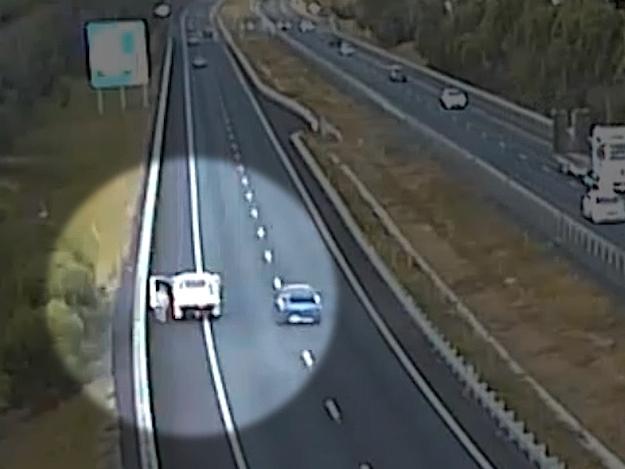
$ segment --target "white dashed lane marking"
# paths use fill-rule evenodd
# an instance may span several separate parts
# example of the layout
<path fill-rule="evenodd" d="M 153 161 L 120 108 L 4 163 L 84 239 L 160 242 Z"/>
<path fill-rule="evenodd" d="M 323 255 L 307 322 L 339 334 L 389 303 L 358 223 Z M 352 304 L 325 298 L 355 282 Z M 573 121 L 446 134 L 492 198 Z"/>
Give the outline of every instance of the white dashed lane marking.
<path fill-rule="evenodd" d="M 306 367 L 310 369 L 314 364 L 315 360 L 314 356 L 311 350 L 303 350 L 301 353 L 300 357 Z"/>
<path fill-rule="evenodd" d="M 340 409 L 335 399 L 331 398 L 327 398 L 324 402 L 324 406 L 328 415 L 334 422 L 338 423 L 342 422 L 342 417 Z"/>

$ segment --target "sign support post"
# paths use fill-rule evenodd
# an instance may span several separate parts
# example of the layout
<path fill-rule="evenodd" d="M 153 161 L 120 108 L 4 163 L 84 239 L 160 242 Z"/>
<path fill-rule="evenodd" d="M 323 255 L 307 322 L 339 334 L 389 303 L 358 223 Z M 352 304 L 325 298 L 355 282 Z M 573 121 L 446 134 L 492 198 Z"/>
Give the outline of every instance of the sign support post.
<path fill-rule="evenodd" d="M 122 86 L 120 88 L 120 102 L 122 111 L 125 111 L 126 109 L 126 97 L 125 88 L 126 87 Z"/>
<path fill-rule="evenodd" d="M 103 94 L 101 89 L 96 90 L 97 100 L 98 115 L 103 115 L 104 113 Z"/>

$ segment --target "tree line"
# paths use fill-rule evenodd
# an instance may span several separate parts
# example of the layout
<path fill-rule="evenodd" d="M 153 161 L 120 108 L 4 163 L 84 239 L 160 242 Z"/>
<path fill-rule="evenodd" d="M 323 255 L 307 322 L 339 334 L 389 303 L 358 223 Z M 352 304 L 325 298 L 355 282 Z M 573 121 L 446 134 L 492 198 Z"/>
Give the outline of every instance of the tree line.
<path fill-rule="evenodd" d="M 411 0 L 330 0 L 330 8 L 341 18 L 354 20 L 363 28 L 369 30 L 382 45 L 390 47 L 408 42 L 435 68 L 547 114 L 555 107 L 588 106 L 595 120 L 612 122 L 625 120 L 624 72 L 625 68 L 625 15 L 610 2 L 601 0 L 565 0 L 556 6 L 547 0 Z"/>

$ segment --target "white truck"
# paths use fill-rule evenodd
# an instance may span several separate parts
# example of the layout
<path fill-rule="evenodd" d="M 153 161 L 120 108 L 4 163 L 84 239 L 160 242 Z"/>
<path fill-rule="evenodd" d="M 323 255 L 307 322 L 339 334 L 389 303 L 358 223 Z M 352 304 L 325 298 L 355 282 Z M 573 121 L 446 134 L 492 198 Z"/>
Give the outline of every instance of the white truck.
<path fill-rule="evenodd" d="M 611 183 L 615 192 L 625 192 L 625 125 L 595 125 L 592 129 L 590 139 L 590 156 L 580 153 L 569 153 L 556 155 L 561 172 L 581 179 L 584 184 L 589 188 L 597 187 L 601 181 Z"/>
<path fill-rule="evenodd" d="M 169 315 L 175 320 L 186 319 L 190 314 L 197 319 L 202 319 L 206 317 L 221 317 L 222 293 L 221 276 L 213 272 L 183 272 L 172 276 L 154 275 L 149 278 L 149 306 L 159 320 L 164 322 Z"/>

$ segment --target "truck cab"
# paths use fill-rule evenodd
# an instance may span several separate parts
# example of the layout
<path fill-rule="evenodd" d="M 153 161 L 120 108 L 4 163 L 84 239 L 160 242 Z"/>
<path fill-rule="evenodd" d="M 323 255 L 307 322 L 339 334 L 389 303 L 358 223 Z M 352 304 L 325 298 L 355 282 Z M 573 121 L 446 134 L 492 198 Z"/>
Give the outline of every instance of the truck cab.
<path fill-rule="evenodd" d="M 615 191 L 620 192 L 625 192 L 625 126 L 621 125 L 615 125 L 605 126 L 595 125 L 592 130 L 590 140 L 591 147 L 592 167 L 594 171 L 598 174 L 600 178 L 611 182 Z"/>

